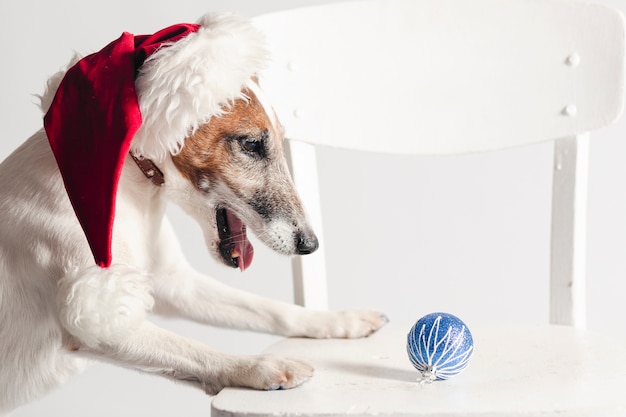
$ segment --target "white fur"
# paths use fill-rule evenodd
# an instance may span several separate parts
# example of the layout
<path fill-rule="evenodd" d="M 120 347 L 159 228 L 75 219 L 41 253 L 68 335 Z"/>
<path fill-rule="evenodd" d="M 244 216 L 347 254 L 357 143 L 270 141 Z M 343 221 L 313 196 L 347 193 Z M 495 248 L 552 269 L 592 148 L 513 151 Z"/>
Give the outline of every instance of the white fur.
<path fill-rule="evenodd" d="M 143 154 L 161 157 L 166 183 L 160 188 L 151 183 L 128 156 L 119 182 L 112 246 L 114 264 L 108 270 L 95 266 L 87 241 L 73 211 L 43 129 L 37 132 L 0 165 L 0 415 L 47 392 L 82 370 L 90 357 L 191 384 L 212 395 L 225 386 L 242 386 L 260 389 L 292 388 L 312 376 L 312 367 L 300 361 L 269 356 L 240 357 L 218 352 L 202 344 L 152 325 L 146 318 L 147 311 L 185 318 L 206 324 L 292 336 L 321 337 L 361 337 L 378 329 L 385 321 L 377 311 L 316 312 L 238 291 L 193 270 L 187 263 L 165 214 L 166 201 L 174 201 L 196 218 L 212 251 L 210 236 L 215 236 L 215 201 L 249 212 L 241 218 L 254 228 L 254 215 L 233 193 L 216 186 L 211 193 L 200 192 L 176 170 L 170 154 L 185 144 L 180 139 L 202 121 L 197 112 L 208 112 L 204 117 L 219 117 L 219 104 L 237 97 L 236 88 L 256 65 L 256 53 L 251 56 L 253 63 L 235 75 L 225 45 L 237 51 L 257 50 L 258 43 L 240 20 L 220 16 L 215 35 L 206 37 L 209 50 L 213 40 L 222 46 L 213 51 L 209 60 L 215 69 L 212 82 L 225 88 L 221 97 L 216 86 L 194 84 L 194 72 L 188 77 L 174 67 L 190 63 L 173 57 L 174 63 L 165 63 L 177 51 L 166 47 L 155 54 L 154 61 L 174 71 L 149 70 L 143 74 L 142 100 L 147 121 L 138 150 Z M 271 175 L 277 181 L 257 181 L 281 189 L 271 190 L 293 202 L 298 200 L 289 180 L 283 157 L 278 162 L 253 175 L 265 180 Z M 196 91 L 181 87 L 186 93 L 173 96 L 180 106 L 169 110 L 164 92 L 147 87 L 152 84 L 171 92 L 166 85 L 194 85 L 207 91 Z M 281 222 L 274 239 L 292 242 L 284 251 L 293 251 L 294 222 Z M 62 72 L 52 78 L 41 102 L 45 112 L 62 76 Z M 169 114 L 175 125 L 162 136 L 156 121 Z M 190 41 L 183 54 L 188 56 L 202 46 Z M 161 87 L 158 77 L 175 77 Z M 190 107 L 180 104 L 187 99 L 198 102 Z M 154 134 L 155 146 L 144 141 Z M 206 92 L 218 94 L 211 99 L 205 99 Z"/>
<path fill-rule="evenodd" d="M 152 288 L 146 274 L 127 266 L 117 264 L 105 270 L 95 265 L 84 268 L 72 268 L 58 283 L 57 304 L 61 323 L 69 333 L 84 343 L 87 347 L 96 348 L 102 343 L 119 343 L 133 334 L 145 319 L 147 311 L 152 309 L 154 301 L 151 295 Z"/>
<path fill-rule="evenodd" d="M 262 68 L 267 55 L 262 36 L 249 22 L 231 14 L 205 15 L 200 21 L 200 29 L 175 43 L 160 49 L 149 57 L 142 66 L 136 81 L 136 86 L 143 122 L 132 144 L 132 149 L 135 153 L 157 161 L 162 161 L 166 155 L 180 151 L 187 136 L 212 117 L 223 114 L 227 105 L 236 99 L 243 97 L 241 90 L 250 77 Z M 200 90 L 211 94 L 197 94 Z"/>

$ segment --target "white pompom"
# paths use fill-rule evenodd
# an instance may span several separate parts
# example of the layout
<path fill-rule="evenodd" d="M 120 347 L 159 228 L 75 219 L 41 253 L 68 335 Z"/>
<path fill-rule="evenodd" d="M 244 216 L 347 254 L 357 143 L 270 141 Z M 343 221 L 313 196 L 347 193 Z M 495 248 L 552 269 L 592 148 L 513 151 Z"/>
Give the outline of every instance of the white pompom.
<path fill-rule="evenodd" d="M 151 293 L 152 288 L 146 274 L 124 265 L 115 265 L 109 268 L 101 268 L 95 265 L 84 268 L 71 270 L 58 283 L 57 301 L 62 325 L 74 336 L 89 347 L 96 347 L 101 344 L 117 344 L 135 332 L 154 303 Z"/>

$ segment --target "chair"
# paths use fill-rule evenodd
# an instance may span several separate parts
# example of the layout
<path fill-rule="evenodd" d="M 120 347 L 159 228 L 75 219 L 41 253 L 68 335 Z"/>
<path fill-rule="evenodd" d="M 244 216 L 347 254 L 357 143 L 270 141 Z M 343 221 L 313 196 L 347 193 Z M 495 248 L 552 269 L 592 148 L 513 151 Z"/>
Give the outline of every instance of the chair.
<path fill-rule="evenodd" d="M 485 326 L 472 327 L 477 349 L 467 371 L 447 381 L 420 385 L 404 351 L 409 325 L 402 327 L 387 326 L 369 338 L 354 340 L 285 339 L 268 351 L 309 360 L 317 368 L 314 378 L 296 390 L 265 392 L 231 388 L 223 390 L 212 402 L 212 416 L 311 416 L 360 415 L 395 416 L 626 416 L 626 343 L 585 330 L 585 236 L 587 169 L 589 132 L 613 122 L 621 115 L 624 99 L 624 19 L 620 12 L 601 6 L 562 0 L 366 0 L 278 12 L 257 17 L 255 22 L 267 34 L 274 61 L 260 78 L 286 128 L 294 178 L 323 246 L 322 219 L 317 178 L 316 147 L 327 146 L 363 151 L 417 155 L 450 155 L 497 150 L 553 140 L 554 146 L 549 325 Z M 324 254 L 323 249 L 312 255 L 293 259 L 295 303 L 320 310 L 327 307 Z"/>

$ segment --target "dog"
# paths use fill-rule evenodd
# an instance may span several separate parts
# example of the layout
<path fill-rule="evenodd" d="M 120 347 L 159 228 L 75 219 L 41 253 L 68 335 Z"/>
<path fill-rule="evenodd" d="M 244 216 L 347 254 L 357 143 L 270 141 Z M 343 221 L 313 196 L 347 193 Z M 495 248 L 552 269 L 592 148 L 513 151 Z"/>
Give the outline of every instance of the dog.
<path fill-rule="evenodd" d="M 83 370 L 93 360 L 101 360 L 190 384 L 213 396 L 225 387 L 246 387 L 263 390 L 286 389 L 298 386 L 314 375 L 312 366 L 300 360 L 267 355 L 235 357 L 153 325 L 147 318 L 148 313 L 179 317 L 210 325 L 263 332 L 290 337 L 327 338 L 355 338 L 369 336 L 388 321 L 380 312 L 364 310 L 334 312 L 314 311 L 236 290 L 194 270 L 185 259 L 164 210 L 169 201 L 179 205 L 202 229 L 209 253 L 220 263 L 243 271 L 251 265 L 254 252 L 246 232 L 249 227 L 265 245 L 284 255 L 307 255 L 319 246 L 292 182 L 284 155 L 284 130 L 255 78 L 267 56 L 261 35 L 247 20 L 228 14 L 208 14 L 194 25 L 177 25 L 149 36 L 125 34 L 100 52 L 74 61 L 51 78 L 41 100 L 45 126 L 22 144 L 0 166 L 0 415 L 44 394 Z"/>

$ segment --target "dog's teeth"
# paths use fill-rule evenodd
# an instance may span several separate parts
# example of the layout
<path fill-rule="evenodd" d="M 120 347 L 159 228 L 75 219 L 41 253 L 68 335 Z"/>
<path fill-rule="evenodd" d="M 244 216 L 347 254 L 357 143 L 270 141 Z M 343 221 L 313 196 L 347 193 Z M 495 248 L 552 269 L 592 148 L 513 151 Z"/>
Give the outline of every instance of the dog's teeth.
<path fill-rule="evenodd" d="M 232 251 L 231 254 L 231 258 L 234 259 L 239 258 L 240 256 L 240 254 L 236 251 Z"/>

